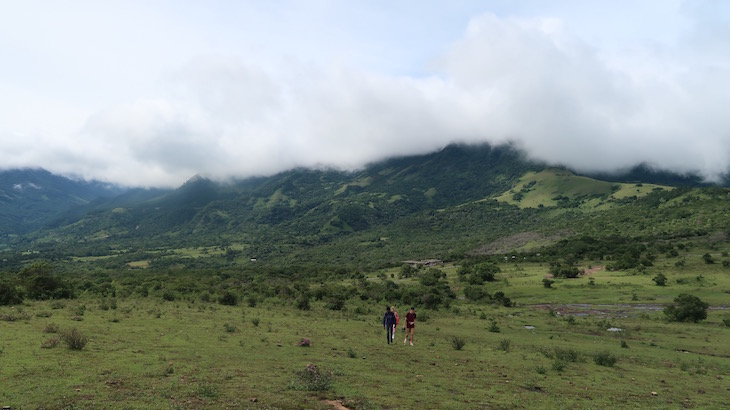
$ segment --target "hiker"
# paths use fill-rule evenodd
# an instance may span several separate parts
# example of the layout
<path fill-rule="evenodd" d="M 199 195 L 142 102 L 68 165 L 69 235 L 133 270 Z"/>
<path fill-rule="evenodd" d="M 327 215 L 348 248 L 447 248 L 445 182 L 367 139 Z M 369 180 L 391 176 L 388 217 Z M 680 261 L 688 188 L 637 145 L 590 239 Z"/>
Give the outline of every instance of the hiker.
<path fill-rule="evenodd" d="M 395 307 L 393 306 L 391 309 L 395 317 L 395 323 L 393 324 L 392 339 L 393 341 L 394 339 L 394 337 L 397 326 L 399 323 L 399 317 L 398 312 L 397 312 Z"/>
<path fill-rule="evenodd" d="M 406 316 L 406 320 L 404 325 L 404 329 L 407 329 L 406 336 L 404 340 L 404 346 L 408 340 L 410 333 L 410 345 L 413 346 L 414 338 L 414 330 L 416 318 L 416 315 L 414 307 L 411 307 L 409 311 Z"/>
<path fill-rule="evenodd" d="M 389 306 L 386 306 L 386 311 L 383 318 L 383 325 L 387 332 L 386 334 L 387 338 L 387 343 L 391 345 L 391 341 L 393 338 L 393 331 L 396 321 L 395 315 L 394 314 Z"/>

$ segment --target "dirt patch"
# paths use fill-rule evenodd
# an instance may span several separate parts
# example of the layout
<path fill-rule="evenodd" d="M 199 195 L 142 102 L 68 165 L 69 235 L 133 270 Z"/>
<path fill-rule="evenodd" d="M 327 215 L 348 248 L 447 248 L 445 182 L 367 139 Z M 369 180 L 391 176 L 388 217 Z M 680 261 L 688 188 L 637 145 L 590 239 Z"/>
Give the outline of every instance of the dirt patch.
<path fill-rule="evenodd" d="M 350 410 L 350 409 L 344 406 L 340 401 L 334 400 L 323 400 L 323 402 L 328 404 L 328 405 L 332 406 L 333 409 L 338 410 Z"/>
<path fill-rule="evenodd" d="M 588 269 L 584 269 L 584 273 L 583 274 L 587 276 L 591 275 L 605 268 L 604 266 L 598 266 Z"/>
<path fill-rule="evenodd" d="M 468 252 L 468 255 L 474 256 L 485 255 L 503 254 L 509 252 L 518 251 L 530 245 L 530 247 L 549 245 L 572 235 L 572 232 L 565 230 L 548 235 L 535 232 L 523 232 L 501 238 Z"/>

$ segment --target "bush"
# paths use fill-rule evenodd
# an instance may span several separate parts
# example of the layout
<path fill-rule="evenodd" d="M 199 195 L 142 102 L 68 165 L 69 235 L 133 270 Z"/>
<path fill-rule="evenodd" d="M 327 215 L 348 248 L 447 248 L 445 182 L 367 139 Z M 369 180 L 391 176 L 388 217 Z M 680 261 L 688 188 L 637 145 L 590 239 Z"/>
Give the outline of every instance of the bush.
<path fill-rule="evenodd" d="M 305 295 L 301 295 L 297 300 L 297 308 L 300 310 L 311 310 L 310 299 L 309 297 Z"/>
<path fill-rule="evenodd" d="M 456 336 L 452 336 L 450 339 L 450 343 L 454 350 L 462 350 L 465 345 L 466 345 L 466 340 L 460 337 Z"/>
<path fill-rule="evenodd" d="M 554 282 L 553 280 L 546 278 L 545 277 L 542 281 L 543 286 L 546 288 L 551 288 L 551 287 Z"/>
<path fill-rule="evenodd" d="M 4 282 L 0 282 L 0 306 L 5 305 L 15 305 L 21 303 L 23 300 L 22 295 L 16 286 L 11 283 L 3 281 Z"/>
<path fill-rule="evenodd" d="M 329 390 L 334 380 L 334 372 L 330 369 L 321 369 L 315 365 L 310 363 L 304 369 L 296 370 L 290 384 L 290 388 L 295 390 L 314 391 L 324 391 Z"/>
<path fill-rule="evenodd" d="M 218 299 L 218 303 L 222 305 L 232 306 L 236 306 L 238 303 L 238 297 L 233 293 L 229 291 L 225 291 Z"/>
<path fill-rule="evenodd" d="M 612 354 L 606 351 L 597 353 L 593 356 L 594 362 L 598 365 L 602 366 L 611 367 L 616 363 L 618 359 Z"/>
<path fill-rule="evenodd" d="M 252 317 L 251 322 L 254 326 L 254 327 L 258 327 L 259 323 L 260 323 L 260 319 L 258 318 L 253 318 Z"/>
<path fill-rule="evenodd" d="M 500 333 L 500 329 L 495 320 L 492 320 L 489 328 L 488 329 L 489 332 L 496 333 Z"/>
<path fill-rule="evenodd" d="M 72 330 L 66 331 L 61 333 L 61 338 L 67 345 L 70 349 L 75 350 L 81 350 L 85 347 L 89 340 L 87 336 L 84 335 L 79 331 L 75 328 L 70 329 Z"/>
<path fill-rule="evenodd" d="M 657 286 L 665 286 L 667 281 L 667 277 L 662 273 L 658 273 L 652 280 L 656 283 Z"/>
<path fill-rule="evenodd" d="M 54 348 L 60 343 L 60 339 L 58 336 L 54 336 L 42 342 L 40 347 L 43 348 L 47 349 Z"/>
<path fill-rule="evenodd" d="M 695 296 L 687 294 L 681 294 L 674 299 L 674 305 L 669 306 L 664 309 L 664 313 L 670 321 L 685 322 L 697 322 L 706 319 L 708 304 Z"/>
<path fill-rule="evenodd" d="M 48 323 L 45 327 L 43 331 L 43 333 L 57 333 L 59 329 L 59 327 L 57 324 L 53 323 Z"/>
<path fill-rule="evenodd" d="M 464 288 L 464 292 L 465 298 L 474 301 L 478 301 L 483 299 L 489 295 L 482 286 L 478 285 L 469 285 Z"/>
<path fill-rule="evenodd" d="M 580 353 L 573 349 L 555 348 L 554 353 L 554 357 L 558 360 L 568 363 L 569 362 L 578 362 L 580 359 Z"/>

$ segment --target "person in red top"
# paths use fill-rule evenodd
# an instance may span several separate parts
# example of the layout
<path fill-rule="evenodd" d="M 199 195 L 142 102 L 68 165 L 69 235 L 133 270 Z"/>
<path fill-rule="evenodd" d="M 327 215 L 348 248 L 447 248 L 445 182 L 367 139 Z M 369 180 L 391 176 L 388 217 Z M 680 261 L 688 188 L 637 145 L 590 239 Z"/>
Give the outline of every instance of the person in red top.
<path fill-rule="evenodd" d="M 407 313 L 404 328 L 407 329 L 406 336 L 404 340 L 404 346 L 408 340 L 410 334 L 410 345 L 413 346 L 414 336 L 414 330 L 416 318 L 416 314 L 414 308 L 415 307 L 411 307 L 409 312 Z"/>

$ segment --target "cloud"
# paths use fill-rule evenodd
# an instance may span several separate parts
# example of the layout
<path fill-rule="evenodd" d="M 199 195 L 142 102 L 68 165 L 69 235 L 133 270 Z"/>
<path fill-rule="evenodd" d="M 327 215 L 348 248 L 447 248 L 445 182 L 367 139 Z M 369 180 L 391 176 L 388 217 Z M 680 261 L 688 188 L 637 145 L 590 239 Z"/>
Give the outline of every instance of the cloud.
<path fill-rule="evenodd" d="M 270 174 L 298 166 L 354 169 L 390 156 L 427 153 L 453 142 L 515 142 L 535 159 L 567 165 L 583 171 L 611 171 L 643 163 L 680 172 L 699 172 L 709 179 L 716 179 L 730 168 L 730 129 L 724 109 L 730 102 L 730 67 L 728 26 L 710 2 L 690 2 L 682 8 L 688 28 L 666 42 L 607 43 L 572 29 L 570 18 L 483 14 L 471 19 L 459 38 L 432 55 L 430 64 L 413 71 L 418 74 L 384 72 L 369 64 L 357 66 L 357 60 L 370 61 L 378 58 L 305 60 L 295 55 L 280 55 L 277 63 L 242 54 L 222 52 L 197 55 L 182 66 L 162 71 L 156 88 L 125 102 L 115 102 L 89 116 L 66 138 L 49 137 L 48 128 L 29 134 L 25 141 L 14 140 L 0 157 L 3 164 L 34 163 L 54 170 L 131 185 L 176 186 L 197 173 L 220 179 Z M 9 132 L 0 129 L 0 139 L 10 140 Z M 78 110 L 68 110 L 72 115 L 78 124 Z M 398 55 L 392 46 L 386 55 Z M 346 45 L 337 41 L 338 51 Z"/>

